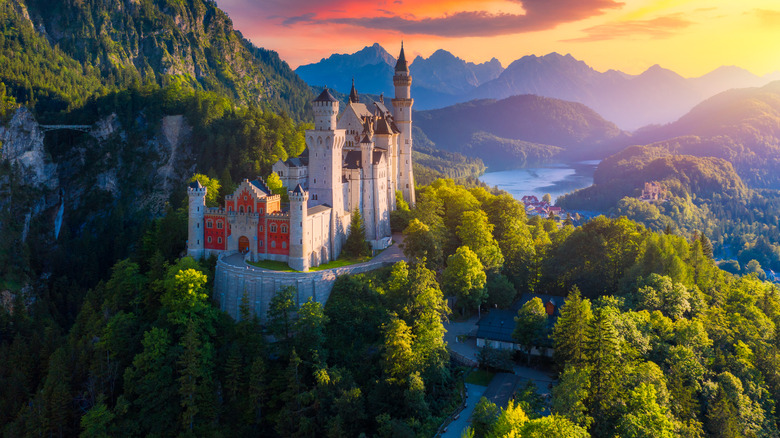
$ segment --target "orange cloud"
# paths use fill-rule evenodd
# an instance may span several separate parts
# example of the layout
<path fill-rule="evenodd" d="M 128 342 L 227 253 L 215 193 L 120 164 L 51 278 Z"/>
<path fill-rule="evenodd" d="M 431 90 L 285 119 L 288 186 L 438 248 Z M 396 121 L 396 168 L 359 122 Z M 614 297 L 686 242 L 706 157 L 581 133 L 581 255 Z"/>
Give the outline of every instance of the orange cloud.
<path fill-rule="evenodd" d="M 368 29 L 392 31 L 406 34 L 451 37 L 491 36 L 514 34 L 551 29 L 562 23 L 572 22 L 603 14 L 606 10 L 620 8 L 624 4 L 616 0 L 496 0 L 487 2 L 471 0 L 431 0 L 412 3 L 401 3 L 397 0 L 383 1 L 376 3 L 348 0 L 296 0 L 287 2 L 276 0 L 263 5 L 266 18 L 288 27 L 304 25 L 328 25 L 339 24 Z M 249 0 L 228 0 L 234 10 L 260 13 L 256 3 Z"/>
<path fill-rule="evenodd" d="M 586 36 L 571 39 L 563 40 L 565 42 L 581 42 L 598 41 L 623 38 L 645 37 L 652 38 L 667 38 L 675 34 L 680 30 L 688 27 L 695 22 L 682 18 L 680 13 L 665 16 L 647 20 L 634 20 L 621 22 L 609 23 L 584 29 Z"/>
<path fill-rule="evenodd" d="M 777 28 L 776 27 L 780 26 L 780 11 L 771 10 L 763 9 L 755 9 L 754 11 L 764 26 Z"/>

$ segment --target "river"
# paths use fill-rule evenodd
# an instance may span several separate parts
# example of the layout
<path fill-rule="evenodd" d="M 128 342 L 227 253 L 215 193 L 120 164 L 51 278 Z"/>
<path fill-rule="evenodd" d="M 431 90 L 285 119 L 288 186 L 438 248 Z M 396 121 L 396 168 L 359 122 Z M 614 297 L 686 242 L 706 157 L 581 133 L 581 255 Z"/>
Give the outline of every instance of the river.
<path fill-rule="evenodd" d="M 553 163 L 537 167 L 484 173 L 479 179 L 490 186 L 495 186 L 510 193 L 514 197 L 519 200 L 525 195 L 535 195 L 540 201 L 544 194 L 549 193 L 553 200 L 562 195 L 592 185 L 594 172 L 600 160 L 592 160 L 572 163 Z"/>

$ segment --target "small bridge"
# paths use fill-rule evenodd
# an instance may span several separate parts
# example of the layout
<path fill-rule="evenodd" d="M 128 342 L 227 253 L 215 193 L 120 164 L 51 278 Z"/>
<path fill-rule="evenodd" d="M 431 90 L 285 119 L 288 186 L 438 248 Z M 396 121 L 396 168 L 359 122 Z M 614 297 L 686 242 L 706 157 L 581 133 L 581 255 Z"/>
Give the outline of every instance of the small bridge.
<path fill-rule="evenodd" d="M 92 129 L 91 125 L 39 125 L 43 132 L 47 132 L 57 130 L 72 130 L 90 133 L 91 127 Z"/>

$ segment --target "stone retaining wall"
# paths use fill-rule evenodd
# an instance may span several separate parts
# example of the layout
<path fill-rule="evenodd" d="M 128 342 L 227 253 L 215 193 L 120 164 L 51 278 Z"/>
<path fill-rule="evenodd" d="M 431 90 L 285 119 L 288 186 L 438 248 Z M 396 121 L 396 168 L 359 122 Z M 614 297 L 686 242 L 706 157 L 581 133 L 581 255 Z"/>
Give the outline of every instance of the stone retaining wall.
<path fill-rule="evenodd" d="M 292 285 L 297 288 L 297 301 L 299 305 L 307 301 L 310 297 L 324 306 L 328 299 L 334 284 L 338 276 L 365 273 L 392 264 L 392 262 L 380 261 L 374 261 L 348 266 L 313 272 L 285 272 L 273 271 L 254 267 L 249 265 L 239 266 L 226 262 L 223 257 L 217 261 L 214 289 L 214 298 L 220 303 L 220 308 L 237 320 L 239 319 L 239 307 L 244 293 L 246 292 L 251 308 L 261 321 L 265 322 L 270 301 L 277 291 L 284 287 Z"/>

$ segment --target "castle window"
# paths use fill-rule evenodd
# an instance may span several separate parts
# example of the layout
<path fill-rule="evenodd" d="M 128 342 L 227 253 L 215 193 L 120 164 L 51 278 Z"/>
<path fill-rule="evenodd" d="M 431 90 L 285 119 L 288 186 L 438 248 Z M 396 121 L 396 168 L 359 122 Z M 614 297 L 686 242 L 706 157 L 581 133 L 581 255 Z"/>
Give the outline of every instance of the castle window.
<path fill-rule="evenodd" d="M 285 249 L 287 248 L 286 242 L 282 242 L 282 248 Z"/>
<path fill-rule="evenodd" d="M 263 232 L 263 225 L 260 225 L 259 228 L 259 232 Z"/>
<path fill-rule="evenodd" d="M 196 228 L 199 228 L 199 223 L 197 223 L 196 226 Z"/>
<path fill-rule="evenodd" d="M 212 221 L 210 220 L 206 222 L 206 227 L 208 228 L 212 228 L 213 226 Z"/>
<path fill-rule="evenodd" d="M 275 248 L 276 247 L 276 243 L 277 242 L 273 241 L 271 243 L 271 248 Z"/>
<path fill-rule="evenodd" d="M 250 213 L 252 213 L 252 207 L 250 206 L 247 207 L 247 212 Z"/>
<path fill-rule="evenodd" d="M 270 228 L 270 232 L 272 233 L 276 233 L 277 229 L 276 224 L 271 224 L 269 228 Z"/>
<path fill-rule="evenodd" d="M 317 181 L 315 177 L 314 180 L 315 185 Z"/>
<path fill-rule="evenodd" d="M 239 206 L 239 211 L 240 213 L 244 213 L 244 208 L 243 206 Z"/>
<path fill-rule="evenodd" d="M 281 225 L 281 233 L 287 233 L 287 226 L 285 225 Z"/>
<path fill-rule="evenodd" d="M 212 238 L 210 235 L 207 239 L 207 241 L 208 243 L 212 243 Z"/>
<path fill-rule="evenodd" d="M 222 242 L 222 237 L 218 237 L 218 243 L 221 244 Z"/>
<path fill-rule="evenodd" d="M 283 171 L 279 171 L 278 175 L 279 177 L 283 177 L 284 176 L 284 172 Z"/>
<path fill-rule="evenodd" d="M 263 247 L 263 240 L 259 240 L 258 247 L 261 248 Z"/>
<path fill-rule="evenodd" d="M 217 227 L 218 229 L 222 229 L 223 227 L 223 223 L 220 221 L 217 222 Z"/>
<path fill-rule="evenodd" d="M 248 198 L 246 195 L 244 195 L 243 199 L 245 202 Z"/>

